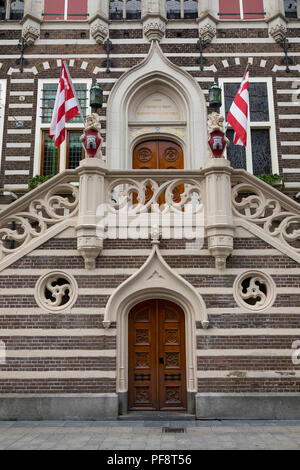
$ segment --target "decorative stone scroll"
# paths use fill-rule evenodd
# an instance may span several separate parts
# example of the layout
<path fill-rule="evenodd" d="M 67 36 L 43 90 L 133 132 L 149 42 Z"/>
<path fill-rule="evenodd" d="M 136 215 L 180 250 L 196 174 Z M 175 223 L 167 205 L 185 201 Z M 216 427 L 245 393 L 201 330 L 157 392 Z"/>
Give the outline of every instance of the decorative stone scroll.
<path fill-rule="evenodd" d="M 300 253 L 300 209 L 298 212 L 280 200 L 280 195 L 276 198 L 267 193 L 250 183 L 245 182 L 237 184 L 233 187 L 232 191 L 233 213 L 240 218 L 253 224 L 262 229 L 266 235 L 292 250 L 296 253 Z"/>
<path fill-rule="evenodd" d="M 33 240 L 45 234 L 52 226 L 76 215 L 78 208 L 78 189 L 73 185 L 69 183 L 63 183 L 53 186 L 43 194 L 37 192 L 33 198 L 29 198 L 28 205 L 20 211 L 12 212 L 8 215 L 0 219 L 0 262 L 8 255 L 19 252 Z"/>
<path fill-rule="evenodd" d="M 165 203 L 172 210 L 182 211 L 185 205 L 192 201 L 200 206 L 201 202 L 201 187 L 200 180 L 185 178 L 170 178 L 166 181 L 162 182 L 160 177 L 157 181 L 154 177 L 140 180 L 137 178 L 122 178 L 113 180 L 109 186 L 109 192 L 110 198 L 109 203 L 117 210 L 126 204 L 130 205 L 135 198 L 136 202 L 134 209 L 135 213 L 146 212 L 150 209 L 153 204 L 160 204 L 160 198 L 164 195 Z M 178 187 L 182 188 L 183 192 L 176 191 Z"/>

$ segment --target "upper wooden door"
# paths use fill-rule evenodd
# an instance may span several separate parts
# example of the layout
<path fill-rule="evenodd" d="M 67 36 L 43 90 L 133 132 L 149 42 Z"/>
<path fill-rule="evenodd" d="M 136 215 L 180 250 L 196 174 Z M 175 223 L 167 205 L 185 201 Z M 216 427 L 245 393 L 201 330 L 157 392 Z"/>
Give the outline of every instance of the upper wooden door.
<path fill-rule="evenodd" d="M 172 302 L 161 300 L 150 300 L 139 304 L 132 309 L 129 316 L 129 410 L 186 410 L 186 384 L 185 333 L 184 314 L 181 308 Z"/>
<path fill-rule="evenodd" d="M 159 169 L 163 170 L 168 169 L 184 169 L 184 161 L 183 152 L 180 146 L 173 142 L 162 140 L 150 140 L 137 145 L 134 150 L 133 155 L 133 169 Z M 180 185 L 173 189 L 173 201 L 177 203 L 180 201 L 180 196 L 184 191 L 184 185 Z M 146 203 L 150 200 L 153 194 L 149 185 L 147 186 L 146 199 Z M 165 197 L 163 193 L 159 198 L 157 202 L 161 205 L 165 203 Z M 137 202 L 137 195 L 133 193 L 133 201 L 135 205 Z"/>
<path fill-rule="evenodd" d="M 180 146 L 174 142 L 162 140 L 151 140 L 138 144 L 135 148 L 133 154 L 133 169 L 184 169 L 184 163 L 183 152 Z"/>

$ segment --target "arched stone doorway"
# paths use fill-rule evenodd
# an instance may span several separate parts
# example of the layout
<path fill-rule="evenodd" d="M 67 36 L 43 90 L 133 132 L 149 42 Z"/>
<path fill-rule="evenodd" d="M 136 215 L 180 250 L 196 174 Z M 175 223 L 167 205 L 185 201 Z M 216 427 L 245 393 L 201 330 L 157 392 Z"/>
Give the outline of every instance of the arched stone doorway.
<path fill-rule="evenodd" d="M 133 307 L 129 313 L 128 322 L 128 409 L 132 411 L 136 410 L 185 411 L 187 407 L 186 374 L 185 327 L 185 316 L 183 310 L 176 304 L 170 301 L 162 299 L 149 299 Z"/>

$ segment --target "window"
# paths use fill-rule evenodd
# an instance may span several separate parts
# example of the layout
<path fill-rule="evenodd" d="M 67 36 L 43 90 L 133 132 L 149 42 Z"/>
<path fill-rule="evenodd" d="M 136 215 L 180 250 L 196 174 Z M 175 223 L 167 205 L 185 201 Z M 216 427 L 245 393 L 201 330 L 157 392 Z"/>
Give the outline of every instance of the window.
<path fill-rule="evenodd" d="M 41 169 L 40 174 L 44 176 L 53 175 L 59 172 L 59 150 L 54 144 L 53 140 L 49 138 L 48 134 L 49 130 L 43 130 L 42 133 L 42 148 Z"/>
<path fill-rule="evenodd" d="M 67 20 L 86 20 L 88 15 L 87 10 L 87 0 L 45 0 L 44 5 L 44 19 L 48 21 Z"/>
<path fill-rule="evenodd" d="M 0 0 L 0 20 L 5 20 L 6 18 L 6 1 L 2 0 Z"/>
<path fill-rule="evenodd" d="M 167 14 L 168 19 L 192 19 L 198 17 L 198 0 L 166 0 Z"/>
<path fill-rule="evenodd" d="M 141 18 L 141 0 L 111 0 L 109 4 L 109 16 L 110 20 L 135 20 Z"/>
<path fill-rule="evenodd" d="M 141 17 L 141 1 L 139 0 L 127 0 L 126 5 L 126 19 L 130 20 L 134 20 L 142 18 Z"/>
<path fill-rule="evenodd" d="M 10 20 L 20 21 L 23 17 L 24 13 L 24 1 L 22 0 L 14 0 L 16 1 L 11 1 L 10 6 Z"/>
<path fill-rule="evenodd" d="M 264 19 L 264 7 L 263 0 L 219 0 L 219 14 L 221 20 L 236 19 Z"/>
<path fill-rule="evenodd" d="M 22 0 L 0 0 L 0 20 L 8 20 L 19 21 L 23 18 L 24 14 L 24 1 Z"/>
<path fill-rule="evenodd" d="M 276 136 L 274 107 L 272 100 L 272 78 L 252 78 L 249 85 L 250 105 L 250 110 L 248 120 L 248 131 L 247 148 L 233 144 L 234 131 L 229 127 L 227 131 L 227 136 L 230 141 L 230 145 L 227 149 L 227 157 L 234 168 L 241 168 L 246 170 L 255 175 L 265 174 L 278 173 L 278 166 Z M 240 85 L 240 79 L 219 79 L 223 86 L 223 101 L 222 114 L 227 117 L 228 112 Z"/>
<path fill-rule="evenodd" d="M 37 117 L 35 151 L 34 170 L 34 174 L 48 175 L 55 174 L 62 171 L 67 168 L 73 169 L 77 167 L 84 154 L 80 139 L 84 126 L 80 115 L 74 118 L 66 124 L 66 139 L 59 149 L 55 147 L 53 140 L 49 138 L 48 134 L 57 91 L 57 84 L 54 80 L 48 79 L 39 80 L 38 101 L 40 112 Z M 88 92 L 92 84 L 91 80 L 83 79 L 73 80 L 74 87 L 80 103 L 81 109 L 84 119 L 90 111 L 87 104 Z"/>
<path fill-rule="evenodd" d="M 297 0 L 284 0 L 285 16 L 287 18 L 297 18 Z"/>
<path fill-rule="evenodd" d="M 185 0 L 184 3 L 184 18 L 187 19 L 193 19 L 198 17 L 198 1 L 196 0 Z"/>

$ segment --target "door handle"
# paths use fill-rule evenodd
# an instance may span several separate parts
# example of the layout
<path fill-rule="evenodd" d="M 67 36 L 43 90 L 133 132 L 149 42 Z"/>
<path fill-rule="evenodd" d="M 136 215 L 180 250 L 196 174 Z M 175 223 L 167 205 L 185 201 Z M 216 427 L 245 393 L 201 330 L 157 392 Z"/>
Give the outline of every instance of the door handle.
<path fill-rule="evenodd" d="M 159 364 L 164 364 L 164 359 L 165 358 L 161 357 L 159 359 Z"/>

